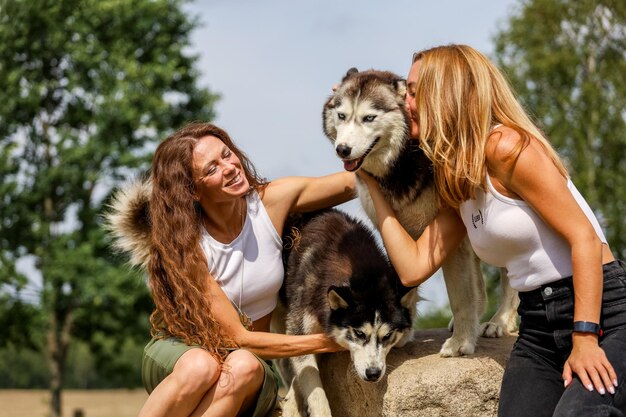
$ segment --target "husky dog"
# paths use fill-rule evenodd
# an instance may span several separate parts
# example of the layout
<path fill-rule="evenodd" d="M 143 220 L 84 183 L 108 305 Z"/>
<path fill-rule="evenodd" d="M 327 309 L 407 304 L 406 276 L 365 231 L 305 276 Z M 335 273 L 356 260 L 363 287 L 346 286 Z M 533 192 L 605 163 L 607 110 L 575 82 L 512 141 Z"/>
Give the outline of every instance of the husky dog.
<path fill-rule="evenodd" d="M 397 275 L 369 229 L 360 222 L 337 210 L 329 209 L 314 214 L 292 216 L 285 228 L 283 239 L 285 246 L 284 257 L 286 274 L 280 297 L 285 318 L 272 318 L 284 322 L 286 334 L 325 333 L 350 352 L 356 374 L 365 381 L 377 382 L 385 375 L 387 354 L 394 345 L 399 345 L 412 334 L 412 313 L 417 300 L 417 290 L 403 287 Z M 322 384 L 315 354 L 278 360 L 278 367 L 289 390 L 282 407 L 284 417 L 302 416 L 317 417 L 332 415 Z"/>
<path fill-rule="evenodd" d="M 406 81 L 392 73 L 372 70 L 361 72 L 352 67 L 323 107 L 323 122 L 324 132 L 334 145 L 337 155 L 343 160 L 345 169 L 349 171 L 364 170 L 377 180 L 386 198 L 391 204 L 401 223 L 413 238 L 417 239 L 438 212 L 438 198 L 435 191 L 431 164 L 416 142 L 408 137 L 409 118 L 405 106 Z M 491 337 L 497 337 L 516 328 L 517 294 L 509 286 L 506 274 L 500 274 L 503 280 L 500 307 L 492 319 L 481 327 L 479 321 L 486 305 L 486 294 L 479 261 L 466 238 L 455 252 L 449 256 L 442 268 L 453 315 L 452 336 L 444 342 L 440 352 L 441 356 L 455 356 L 474 353 L 478 333 Z M 357 185 L 359 198 L 364 209 L 372 221 L 376 224 L 375 212 L 367 186 L 359 179 Z"/>

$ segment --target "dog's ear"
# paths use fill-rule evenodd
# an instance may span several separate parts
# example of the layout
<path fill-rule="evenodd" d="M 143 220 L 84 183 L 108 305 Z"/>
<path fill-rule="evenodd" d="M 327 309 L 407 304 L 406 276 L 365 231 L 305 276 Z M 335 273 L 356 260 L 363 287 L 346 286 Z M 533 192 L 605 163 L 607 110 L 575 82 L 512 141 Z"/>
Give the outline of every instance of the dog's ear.
<path fill-rule="evenodd" d="M 394 80 L 394 89 L 395 89 L 398 96 L 399 97 L 403 100 L 404 100 L 406 95 L 407 89 L 406 80 L 402 79 L 398 79 Z"/>
<path fill-rule="evenodd" d="M 351 296 L 350 289 L 345 286 L 340 287 L 336 286 L 331 286 L 328 291 L 327 296 L 329 304 L 331 310 L 346 309 L 349 305 L 349 301 L 351 300 Z"/>
<path fill-rule="evenodd" d="M 347 79 L 356 74 L 359 72 L 357 68 L 353 67 L 347 71 L 346 75 L 342 78 L 342 82 L 343 82 Z"/>
<path fill-rule="evenodd" d="M 420 298 L 417 291 L 417 288 L 410 288 L 400 299 L 400 304 L 405 308 L 409 309 L 413 308 Z"/>

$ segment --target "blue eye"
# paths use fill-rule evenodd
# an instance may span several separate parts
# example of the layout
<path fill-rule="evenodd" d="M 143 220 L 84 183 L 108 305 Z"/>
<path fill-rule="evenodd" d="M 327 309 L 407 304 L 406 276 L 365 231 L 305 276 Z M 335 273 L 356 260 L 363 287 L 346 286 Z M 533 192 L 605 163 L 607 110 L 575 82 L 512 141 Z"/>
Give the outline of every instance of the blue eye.
<path fill-rule="evenodd" d="M 372 122 L 376 117 L 376 115 L 368 115 L 363 118 L 364 123 L 365 122 Z"/>
<path fill-rule="evenodd" d="M 338 112 L 337 115 L 337 117 L 341 120 L 345 120 L 345 114 L 343 113 Z"/>

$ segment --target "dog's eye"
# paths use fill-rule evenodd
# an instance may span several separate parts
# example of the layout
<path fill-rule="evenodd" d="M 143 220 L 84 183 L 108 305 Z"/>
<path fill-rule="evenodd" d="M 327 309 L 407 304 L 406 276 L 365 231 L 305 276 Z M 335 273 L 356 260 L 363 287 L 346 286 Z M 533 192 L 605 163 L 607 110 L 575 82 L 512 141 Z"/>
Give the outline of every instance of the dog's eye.
<path fill-rule="evenodd" d="M 393 333 L 389 333 L 384 336 L 383 335 L 382 341 L 385 342 L 389 340 L 393 335 Z"/>
<path fill-rule="evenodd" d="M 345 114 L 340 112 L 338 112 L 337 115 L 338 119 L 343 120 L 345 120 Z"/>
<path fill-rule="evenodd" d="M 376 117 L 376 115 L 368 115 L 363 118 L 364 123 L 365 122 L 370 122 L 374 121 L 374 120 Z"/>
<path fill-rule="evenodd" d="M 365 333 L 359 330 L 355 329 L 354 328 L 353 332 L 355 336 L 361 339 L 365 339 L 366 337 Z"/>

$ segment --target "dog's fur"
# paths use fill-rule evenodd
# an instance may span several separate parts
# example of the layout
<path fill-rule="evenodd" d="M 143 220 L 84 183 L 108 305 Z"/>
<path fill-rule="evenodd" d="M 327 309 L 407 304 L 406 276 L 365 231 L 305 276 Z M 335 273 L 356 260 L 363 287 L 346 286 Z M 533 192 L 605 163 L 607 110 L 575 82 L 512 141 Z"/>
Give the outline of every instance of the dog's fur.
<path fill-rule="evenodd" d="M 285 334 L 299 334 L 324 333 L 349 350 L 356 375 L 366 381 L 377 382 L 385 375 L 387 354 L 394 345 L 402 344 L 412 336 L 413 317 L 417 300 L 417 290 L 403 287 L 397 275 L 369 229 L 360 222 L 339 211 L 331 209 L 312 214 L 292 216 L 285 228 L 284 241 L 285 280 L 281 292 L 282 314 L 273 318 L 274 324 L 284 318 Z M 290 417 L 307 415 L 311 417 L 330 416 L 330 408 L 323 388 L 315 354 L 278 360 L 279 368 L 289 390 L 283 405 L 283 416 Z"/>
<path fill-rule="evenodd" d="M 438 212 L 438 198 L 435 193 L 431 164 L 416 142 L 410 139 L 408 134 L 409 120 L 405 105 L 406 81 L 393 73 L 373 70 L 360 72 L 353 68 L 346 75 L 325 104 L 323 110 L 323 125 L 325 133 L 334 145 L 336 153 L 344 162 L 344 168 L 350 171 L 365 170 L 377 180 L 386 198 L 391 204 L 401 223 L 413 238 L 417 239 Z M 450 255 L 442 267 L 453 316 L 453 334 L 443 345 L 440 352 L 442 356 L 455 356 L 473 353 L 478 335 L 497 337 L 516 328 L 517 294 L 510 288 L 506 274 L 502 274 L 502 290 L 499 310 L 490 321 L 481 327 L 479 321 L 486 305 L 486 294 L 479 261 L 466 238 L 454 253 Z M 374 209 L 368 189 L 362 181 L 358 179 L 357 186 L 361 204 L 372 221 L 377 224 Z"/>
<path fill-rule="evenodd" d="M 129 264 L 146 269 L 149 262 L 151 243 L 150 235 L 151 231 L 149 216 L 149 201 L 152 188 L 150 181 L 137 180 L 118 190 L 114 195 L 105 218 L 105 227 L 111 234 L 113 238 L 113 249 L 130 255 Z"/>

